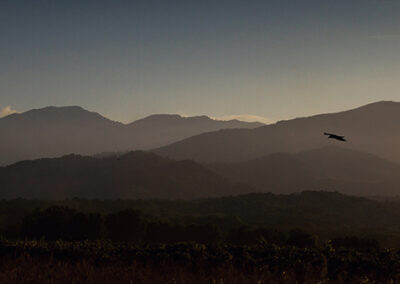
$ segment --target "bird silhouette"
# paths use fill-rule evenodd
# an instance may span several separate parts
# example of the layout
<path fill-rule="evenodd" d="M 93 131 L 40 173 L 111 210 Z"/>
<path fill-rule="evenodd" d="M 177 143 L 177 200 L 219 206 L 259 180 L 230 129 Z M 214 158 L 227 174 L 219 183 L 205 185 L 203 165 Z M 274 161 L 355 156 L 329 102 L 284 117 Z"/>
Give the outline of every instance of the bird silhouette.
<path fill-rule="evenodd" d="M 329 133 L 324 132 L 324 135 L 328 135 L 328 138 L 334 139 L 344 142 L 348 141 L 343 137 L 345 136 L 340 136 L 335 134 Z"/>

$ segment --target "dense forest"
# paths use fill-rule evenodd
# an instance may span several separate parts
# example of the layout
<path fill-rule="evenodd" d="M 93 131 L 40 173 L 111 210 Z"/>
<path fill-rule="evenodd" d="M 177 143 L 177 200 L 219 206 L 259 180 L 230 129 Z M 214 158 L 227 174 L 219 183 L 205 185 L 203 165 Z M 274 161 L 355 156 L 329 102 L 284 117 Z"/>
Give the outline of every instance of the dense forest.
<path fill-rule="evenodd" d="M 349 196 L 333 192 L 308 192 L 288 195 L 260 194 L 255 193 L 237 196 L 192 200 L 104 200 L 68 199 L 60 201 L 15 199 L 0 201 L 0 233 L 8 239 L 47 239 L 54 240 L 61 239 L 70 240 L 105 239 L 131 241 L 141 244 L 151 242 L 160 242 L 193 241 L 205 243 L 225 242 L 236 238 L 244 238 L 240 242 L 256 242 L 259 238 L 283 240 L 289 236 L 291 231 L 300 228 L 320 243 L 336 237 L 353 236 L 375 239 L 385 247 L 400 247 L 400 228 L 398 224 L 400 217 L 400 204 L 396 201 L 380 201 L 359 197 Z"/>

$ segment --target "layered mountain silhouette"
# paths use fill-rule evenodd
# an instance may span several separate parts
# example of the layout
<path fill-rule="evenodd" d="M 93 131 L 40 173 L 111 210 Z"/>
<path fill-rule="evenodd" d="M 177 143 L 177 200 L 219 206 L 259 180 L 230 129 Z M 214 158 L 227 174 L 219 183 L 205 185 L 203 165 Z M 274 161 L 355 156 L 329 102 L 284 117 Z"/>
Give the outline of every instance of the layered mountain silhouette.
<path fill-rule="evenodd" d="M 70 107 L 50 107 L 32 110 L 19 114 L 13 114 L 0 119 L 0 132 L 2 136 L 0 140 L 0 165 L 6 165 L 21 160 L 48 157 L 56 157 L 72 153 L 85 155 L 89 155 L 104 152 L 115 152 L 150 149 L 162 146 L 205 132 L 226 128 L 255 128 L 264 124 L 258 123 L 251 123 L 234 120 L 228 121 L 220 121 L 204 116 L 184 118 L 178 115 L 153 115 L 129 124 L 124 124 L 110 120 L 97 113 L 88 111 L 76 106 Z"/>
<path fill-rule="evenodd" d="M 256 188 L 258 192 L 289 193 L 298 192 L 306 190 L 315 190 L 336 191 L 348 194 L 369 196 L 374 195 L 398 195 L 400 191 L 400 165 L 378 157 L 374 155 L 334 146 L 329 146 L 323 148 L 297 153 L 275 153 L 267 156 L 246 162 L 208 165 L 210 169 L 234 182 L 246 183 Z"/>
<path fill-rule="evenodd" d="M 342 148 L 331 146 L 298 153 L 276 153 L 254 160 L 238 163 L 223 163 L 202 165 L 190 160 L 178 161 L 161 157 L 153 153 L 136 151 L 118 156 L 99 158 L 76 155 L 69 155 L 58 158 L 50 158 L 19 162 L 6 167 L 0 167 L 0 198 L 62 199 L 75 197 L 108 199 L 123 198 L 132 198 L 195 199 L 240 194 L 254 192 L 292 193 L 307 190 L 337 191 L 342 193 L 366 196 L 377 196 L 398 195 L 400 191 L 400 165 L 369 154 Z"/>
<path fill-rule="evenodd" d="M 76 155 L 19 162 L 6 167 L 0 167 L 0 198 L 12 198 L 16 197 L 56 199 L 70 197 L 101 198 L 156 198 L 189 199 L 246 193 L 252 191 L 282 193 L 300 192 L 306 190 L 326 190 L 358 195 L 398 195 L 400 190 L 400 109 L 400 103 L 390 102 L 379 102 L 344 112 L 325 114 L 279 122 L 275 124 L 257 127 L 261 124 L 236 121 L 217 121 L 204 116 L 186 118 L 176 115 L 153 115 L 129 124 L 114 122 L 94 112 L 90 112 L 78 107 L 51 107 L 8 116 L 0 120 L 0 163 L 7 164 L 20 160 L 61 156 L 68 153 L 91 155 L 103 152 L 124 152 L 130 149 L 156 149 L 151 153 L 138 151 L 119 154 L 91 157 Z M 325 138 L 324 132 L 339 133 L 347 138 L 346 143 Z M 157 148 L 168 143 L 172 144 Z"/>
<path fill-rule="evenodd" d="M 347 140 L 345 147 L 371 153 L 393 161 L 400 162 L 400 103 L 396 102 L 383 101 L 367 105 L 362 107 L 347 111 L 329 114 L 324 114 L 308 117 L 282 121 L 254 129 L 241 129 L 223 130 L 198 135 L 155 150 L 155 152 L 161 155 L 178 159 L 191 159 L 202 162 L 239 162 L 259 158 L 277 152 L 296 152 L 314 149 L 330 145 L 335 145 L 339 142 L 332 139 L 326 139 L 322 132 L 340 133 L 345 136 Z"/>
<path fill-rule="evenodd" d="M 176 161 L 160 157 L 152 153 L 136 151 L 116 157 L 98 158 L 75 155 L 69 155 L 58 158 L 50 158 L 19 162 L 6 167 L 0 167 L 0 198 L 15 198 L 19 197 L 35 199 L 60 199 L 77 197 L 86 198 L 114 199 L 119 198 L 149 198 L 186 199 L 208 197 L 247 192 L 251 191 L 250 187 L 234 185 L 211 171 L 192 161 Z"/>

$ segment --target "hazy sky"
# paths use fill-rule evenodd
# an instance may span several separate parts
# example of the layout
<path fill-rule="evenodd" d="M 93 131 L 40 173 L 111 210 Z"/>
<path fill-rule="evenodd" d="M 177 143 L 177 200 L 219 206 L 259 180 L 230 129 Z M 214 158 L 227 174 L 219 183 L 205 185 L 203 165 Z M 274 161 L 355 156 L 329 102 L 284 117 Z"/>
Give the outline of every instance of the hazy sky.
<path fill-rule="evenodd" d="M 112 119 L 126 122 L 154 113 L 177 113 L 189 115 L 205 114 L 215 117 L 230 117 L 234 115 L 253 115 L 275 120 L 346 109 L 379 100 L 400 100 L 400 0 L 333 0 L 219 1 L 193 0 L 127 1 L 108 0 L 78 1 L 5 0 L 0 2 L 0 115 L 15 110 L 20 111 L 52 105 L 79 105 L 98 112 Z"/>

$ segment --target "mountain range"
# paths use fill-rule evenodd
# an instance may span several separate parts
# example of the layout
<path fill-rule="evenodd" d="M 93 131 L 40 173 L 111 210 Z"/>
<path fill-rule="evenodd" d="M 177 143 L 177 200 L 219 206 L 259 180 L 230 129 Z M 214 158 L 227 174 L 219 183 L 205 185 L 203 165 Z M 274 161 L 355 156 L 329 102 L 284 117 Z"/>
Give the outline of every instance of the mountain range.
<path fill-rule="evenodd" d="M 359 151 L 371 153 L 391 161 L 400 162 L 400 103 L 396 102 L 382 101 L 346 111 L 328 114 L 324 114 L 278 122 L 253 129 L 226 129 L 197 135 L 154 150 L 161 155 L 177 159 L 191 159 L 201 162 L 209 163 L 216 162 L 242 162 L 263 157 L 276 152 L 287 152 L 291 153 L 310 150 L 332 145 L 337 145 Z M 344 135 L 348 142 L 341 142 L 327 138 L 322 132 L 329 132 Z"/>
<path fill-rule="evenodd" d="M 186 118 L 175 115 L 155 115 L 127 124 L 111 121 L 96 113 L 90 112 L 78 107 L 48 108 L 10 115 L 0 120 L 0 130 L 4 135 L 0 141 L 0 159 L 3 164 L 42 157 L 58 157 L 19 162 L 0 168 L 0 198 L 12 198 L 16 197 L 53 199 L 79 197 L 88 198 L 151 198 L 190 199 L 258 192 L 289 193 L 307 190 L 323 190 L 363 196 L 380 195 L 400 195 L 400 102 L 378 102 L 347 111 L 295 119 L 258 127 L 260 124 L 235 121 L 216 121 L 205 116 Z M 346 136 L 347 142 L 327 139 L 323 132 L 330 132 Z M 126 152 L 131 149 L 142 148 L 150 151 L 146 152 L 139 151 Z M 113 151 L 113 155 L 100 153 Z M 211 131 L 195 135 L 207 129 Z M 172 142 L 169 146 L 157 147 Z"/>
<path fill-rule="evenodd" d="M 72 153 L 86 155 L 90 155 L 105 152 L 116 152 L 136 150 L 146 150 L 166 145 L 201 133 L 227 128 L 255 128 L 264 124 L 256 122 L 244 122 L 236 120 L 224 121 L 215 120 L 206 116 L 184 117 L 177 115 L 152 115 L 128 124 L 124 124 L 110 120 L 97 113 L 88 111 L 80 107 L 73 106 L 71 107 L 49 107 L 31 110 L 23 113 L 15 113 L 0 119 L 0 132 L 3 136 L 0 140 L 0 165 L 6 165 L 22 160 L 49 157 L 56 157 Z"/>

